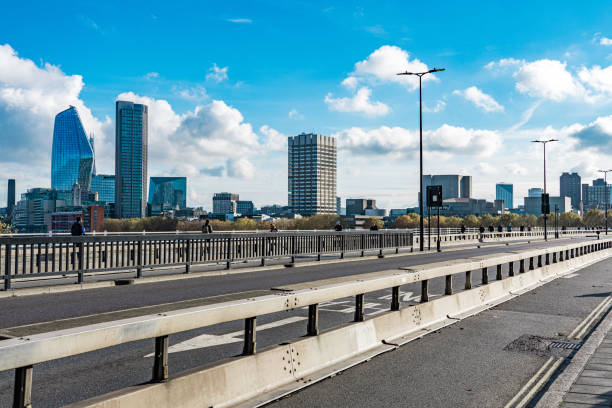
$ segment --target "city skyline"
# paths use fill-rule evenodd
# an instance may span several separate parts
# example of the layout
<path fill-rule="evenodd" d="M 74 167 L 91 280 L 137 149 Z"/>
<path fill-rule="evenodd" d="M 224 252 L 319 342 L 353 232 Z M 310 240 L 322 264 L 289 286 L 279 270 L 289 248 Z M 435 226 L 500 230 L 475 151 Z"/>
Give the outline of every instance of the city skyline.
<path fill-rule="evenodd" d="M 442 26 L 456 18 L 469 24 L 471 17 L 460 7 L 447 4 L 438 16 L 424 9 L 418 19 L 401 3 L 293 7 L 277 30 L 284 30 L 284 39 L 269 29 L 269 20 L 279 16 L 269 5 L 243 6 L 244 22 L 236 23 L 230 8 L 214 5 L 204 17 L 209 24 L 197 24 L 192 37 L 181 37 L 179 20 L 188 16 L 151 5 L 138 30 L 146 30 L 155 46 L 145 45 L 131 55 L 111 44 L 136 32 L 127 22 L 137 9 L 129 7 L 121 18 L 112 19 L 112 8 L 83 6 L 65 14 L 41 2 L 37 14 L 25 26 L 32 34 L 22 35 L 18 6 L 11 7 L 0 19 L 0 129 L 7 152 L 0 162 L 0 179 L 17 179 L 18 196 L 29 188 L 47 186 L 54 115 L 73 104 L 78 109 L 86 132 L 95 136 L 98 173 L 112 174 L 114 166 L 114 102 L 121 99 L 150 106 L 149 175 L 189 177 L 188 196 L 189 205 L 210 208 L 213 191 L 239 191 L 260 205 L 286 202 L 287 184 L 286 137 L 310 131 L 331 136 L 338 140 L 338 196 L 372 196 L 384 209 L 416 206 L 418 189 L 417 162 L 418 94 L 411 80 L 395 78 L 395 73 L 414 68 L 447 67 L 447 72 L 424 82 L 425 174 L 469 174 L 473 176 L 473 197 L 495 199 L 495 183 L 501 178 L 513 184 L 515 201 L 527 195 L 527 188 L 541 186 L 541 150 L 527 144 L 532 139 L 551 136 L 562 140 L 548 150 L 548 175 L 552 181 L 565 172 L 578 172 L 585 181 L 597 178 L 596 170 L 610 158 L 612 71 L 609 58 L 612 51 L 606 16 L 610 16 L 610 6 L 587 6 L 578 14 L 569 12 L 569 3 L 548 11 L 554 24 L 541 28 L 535 19 L 511 8 L 502 27 L 479 24 L 480 36 L 467 24 L 457 31 L 452 23 L 439 35 L 431 36 L 421 29 L 435 20 Z M 302 19 L 328 27 L 325 37 L 312 27 L 304 37 L 289 27 Z M 51 30 L 44 42 L 37 42 L 41 32 L 61 20 L 70 30 Z M 70 41 L 83 50 L 78 59 L 62 47 L 48 46 Z M 179 56 L 166 45 L 183 38 L 187 51 Z M 283 44 L 279 53 L 253 45 L 259 41 Z M 399 24 L 392 18 L 398 11 L 406 11 L 406 21 Z M 198 42 L 197 38 L 220 38 L 218 45 Z M 520 21 L 527 28 L 518 32 L 507 29 Z M 559 195 L 559 185 L 550 183 L 550 195 Z M 527 6 L 537 16 L 539 6 Z M 6 201 L 6 191 L 0 191 L 0 201 Z M 118 58 L 123 64 L 107 63 Z"/>

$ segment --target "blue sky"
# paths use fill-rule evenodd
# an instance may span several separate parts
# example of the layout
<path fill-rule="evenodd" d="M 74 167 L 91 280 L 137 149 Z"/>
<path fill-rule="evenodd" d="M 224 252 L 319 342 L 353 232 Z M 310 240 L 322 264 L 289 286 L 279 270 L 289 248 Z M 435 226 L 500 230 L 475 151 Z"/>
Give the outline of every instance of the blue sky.
<path fill-rule="evenodd" d="M 258 205 L 287 202 L 285 136 L 311 131 L 336 136 L 339 140 L 338 194 L 344 198 L 368 195 L 387 208 L 415 205 L 418 164 L 415 158 L 418 123 L 418 92 L 408 78 L 391 75 L 397 70 L 440 67 L 447 69 L 424 83 L 426 158 L 425 173 L 464 173 L 473 175 L 474 196 L 493 199 L 496 181 L 514 182 L 516 203 L 531 186 L 541 186 L 541 151 L 528 141 L 545 136 L 558 137 L 562 141 L 550 150 L 549 189 L 557 193 L 560 171 L 579 171 L 586 183 L 596 175 L 595 169 L 609 166 L 612 129 L 612 54 L 612 3 L 590 2 L 577 6 L 572 2 L 440 2 L 428 4 L 384 1 L 368 2 L 176 2 L 84 2 L 5 4 L 0 20 L 0 143 L 8 148 L 0 160 L 0 180 L 15 177 L 20 191 L 36 186 L 48 186 L 53 116 L 71 103 L 78 107 L 87 131 L 95 134 L 99 171 L 113 173 L 114 102 L 119 97 L 149 104 L 151 117 L 149 175 L 187 175 L 189 179 L 189 204 L 209 206 L 213 192 L 224 190 L 235 191 Z"/>

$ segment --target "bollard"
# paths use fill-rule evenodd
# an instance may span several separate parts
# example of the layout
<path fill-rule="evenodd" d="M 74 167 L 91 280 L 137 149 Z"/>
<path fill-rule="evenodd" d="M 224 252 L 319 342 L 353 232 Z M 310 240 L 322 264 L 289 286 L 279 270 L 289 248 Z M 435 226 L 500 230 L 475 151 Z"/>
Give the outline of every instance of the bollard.
<path fill-rule="evenodd" d="M 315 336 L 319 334 L 318 319 L 319 321 L 319 312 L 318 303 L 313 305 L 309 305 L 308 316 L 307 336 Z"/>
<path fill-rule="evenodd" d="M 452 275 L 446 275 L 445 280 L 446 280 L 445 287 L 445 295 L 451 295 L 453 294 L 452 283 Z"/>
<path fill-rule="evenodd" d="M 155 338 L 155 345 L 154 364 L 152 378 L 152 382 L 160 382 L 164 381 L 168 379 L 168 336 L 161 336 Z"/>
<path fill-rule="evenodd" d="M 256 354 L 256 317 L 246 318 L 245 321 L 244 338 L 243 351 L 242 355 L 251 355 Z"/>
<path fill-rule="evenodd" d="M 392 288 L 392 295 L 391 310 L 394 311 L 400 310 L 400 288 L 401 287 L 397 286 Z"/>
<path fill-rule="evenodd" d="M 364 294 L 357 294 L 355 298 L 355 310 L 354 321 L 357 322 L 363 322 L 364 320 Z"/>
<path fill-rule="evenodd" d="M 472 288 L 472 271 L 470 270 L 471 271 L 466 271 L 465 278 L 465 289 L 467 290 Z"/>
<path fill-rule="evenodd" d="M 13 408 L 31 408 L 32 377 L 33 373 L 33 365 L 22 367 L 20 367 L 15 370 L 15 383 L 13 401 Z"/>
<path fill-rule="evenodd" d="M 509 265 L 509 276 L 514 276 L 514 262 L 510 262 Z"/>
<path fill-rule="evenodd" d="M 489 268 L 485 267 L 483 268 L 482 269 L 482 283 L 483 285 L 488 284 L 488 269 Z"/>
<path fill-rule="evenodd" d="M 502 266 L 500 263 L 498 266 L 497 264 L 497 269 L 496 278 L 497 280 L 501 280 L 503 279 L 502 272 Z"/>
<path fill-rule="evenodd" d="M 427 279 L 421 281 L 421 303 L 428 302 L 429 300 L 428 289 L 428 285 L 429 281 Z"/>

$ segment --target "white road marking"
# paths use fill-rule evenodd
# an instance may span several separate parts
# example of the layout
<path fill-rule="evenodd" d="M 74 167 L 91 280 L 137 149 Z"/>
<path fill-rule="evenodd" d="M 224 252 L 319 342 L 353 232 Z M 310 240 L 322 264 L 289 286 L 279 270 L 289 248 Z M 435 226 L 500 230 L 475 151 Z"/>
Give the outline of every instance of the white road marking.
<path fill-rule="evenodd" d="M 572 278 L 580 275 L 576 273 L 573 273 L 560 277 L 566 279 Z"/>
<path fill-rule="evenodd" d="M 203 334 L 173 345 L 168 348 L 168 352 L 171 353 L 210 347 L 221 345 L 234 343 L 243 341 L 243 331 L 236 331 L 236 332 L 220 335 Z M 260 331 L 298 322 L 308 319 L 307 317 L 296 316 L 269 323 L 257 326 L 257 331 Z M 154 353 L 151 353 L 143 357 L 153 357 Z"/>

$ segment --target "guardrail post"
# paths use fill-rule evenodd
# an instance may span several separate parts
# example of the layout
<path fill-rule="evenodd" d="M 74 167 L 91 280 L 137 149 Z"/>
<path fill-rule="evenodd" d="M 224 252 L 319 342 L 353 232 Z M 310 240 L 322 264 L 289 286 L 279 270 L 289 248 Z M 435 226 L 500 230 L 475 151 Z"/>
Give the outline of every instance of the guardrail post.
<path fill-rule="evenodd" d="M 502 265 L 500 264 L 497 265 L 496 278 L 497 280 L 501 280 L 503 279 L 502 272 Z"/>
<path fill-rule="evenodd" d="M 552 263 L 554 263 L 552 264 L 557 263 L 557 252 L 555 252 L 557 251 L 553 252 Z"/>
<path fill-rule="evenodd" d="M 392 287 L 392 293 L 391 310 L 394 311 L 400 310 L 400 287 L 398 286 L 394 286 L 396 287 Z"/>
<path fill-rule="evenodd" d="M 550 265 L 550 257 L 549 253 L 546 253 L 545 258 L 545 265 Z"/>
<path fill-rule="evenodd" d="M 465 289 L 467 290 L 472 288 L 472 271 L 470 270 L 465 272 Z"/>
<path fill-rule="evenodd" d="M 28 365 L 30 366 L 20 367 L 15 369 L 15 379 L 13 403 L 13 408 L 31 408 L 32 374 L 33 376 L 33 365 Z"/>
<path fill-rule="evenodd" d="M 396 251 L 394 252 L 397 254 L 399 254 L 399 234 L 395 234 Z"/>
<path fill-rule="evenodd" d="M 514 270 L 514 262 L 509 262 L 508 266 L 509 268 L 509 276 L 513 276 L 515 275 Z"/>
<path fill-rule="evenodd" d="M 453 291 L 452 286 L 452 275 L 446 275 L 445 280 L 445 295 L 452 295 Z"/>
<path fill-rule="evenodd" d="M 540 268 L 542 267 L 542 256 L 540 255 L 538 255 L 538 260 L 537 267 Z"/>
<path fill-rule="evenodd" d="M 318 247 L 317 256 L 317 261 L 319 261 L 321 260 L 321 256 L 322 244 L 321 235 L 318 235 L 317 238 L 317 249 Z"/>
<path fill-rule="evenodd" d="M 488 284 L 488 269 L 487 267 L 483 267 L 482 270 L 482 284 Z"/>
<path fill-rule="evenodd" d="M 84 279 L 84 247 L 83 242 L 78 243 L 79 251 L 78 256 L 79 262 L 79 266 L 77 282 L 80 283 L 78 284 L 83 283 Z"/>
<path fill-rule="evenodd" d="M 428 302 L 429 300 L 428 288 L 429 280 L 426 279 L 421 281 L 421 303 Z"/>
<path fill-rule="evenodd" d="M 319 329 L 318 325 L 319 317 L 319 311 L 318 304 L 309 305 L 308 314 L 308 318 L 307 335 L 311 336 L 315 336 L 319 334 Z"/>
<path fill-rule="evenodd" d="M 344 234 L 341 234 L 341 253 L 340 258 L 342 259 L 344 258 L 345 242 L 345 238 Z"/>
<path fill-rule="evenodd" d="M 256 353 L 256 317 L 246 318 L 245 321 L 244 338 L 243 355 L 252 355 Z"/>
<path fill-rule="evenodd" d="M 296 236 L 292 234 L 291 239 L 291 255 L 292 253 L 291 259 L 291 263 L 294 264 L 295 262 L 295 253 L 296 255 L 295 246 L 295 241 Z"/>
<path fill-rule="evenodd" d="M 231 267 L 231 237 L 228 237 L 227 240 L 227 258 L 226 269 L 230 269 Z"/>
<path fill-rule="evenodd" d="M 155 345 L 154 364 L 152 378 L 152 382 L 160 382 L 164 381 L 168 379 L 168 336 L 160 336 L 155 338 Z"/>
<path fill-rule="evenodd" d="M 382 233 L 380 234 L 379 235 L 379 251 L 378 258 L 382 258 L 384 257 L 383 252 L 383 244 L 384 238 Z"/>
<path fill-rule="evenodd" d="M 361 257 L 364 257 L 365 253 L 365 233 L 362 233 L 361 236 Z"/>
<path fill-rule="evenodd" d="M 357 294 L 355 298 L 355 310 L 354 321 L 357 322 L 363 322 L 364 320 L 364 294 Z"/>
<path fill-rule="evenodd" d="M 191 240 L 187 239 L 189 240 L 184 241 L 186 242 L 185 253 L 185 272 L 186 274 L 190 273 L 191 259 Z"/>
<path fill-rule="evenodd" d="M 5 247 L 5 273 L 4 286 L 4 290 L 8 290 L 11 289 L 11 259 L 12 245 L 10 244 L 6 244 Z"/>
<path fill-rule="evenodd" d="M 534 257 L 530 257 L 529 260 L 530 260 L 529 265 L 529 270 L 534 270 L 534 260 L 533 262 Z"/>
<path fill-rule="evenodd" d="M 140 239 L 138 240 L 137 249 L 138 252 L 137 257 L 137 272 L 136 277 L 141 279 L 142 275 L 142 240 Z"/>

